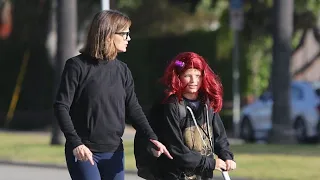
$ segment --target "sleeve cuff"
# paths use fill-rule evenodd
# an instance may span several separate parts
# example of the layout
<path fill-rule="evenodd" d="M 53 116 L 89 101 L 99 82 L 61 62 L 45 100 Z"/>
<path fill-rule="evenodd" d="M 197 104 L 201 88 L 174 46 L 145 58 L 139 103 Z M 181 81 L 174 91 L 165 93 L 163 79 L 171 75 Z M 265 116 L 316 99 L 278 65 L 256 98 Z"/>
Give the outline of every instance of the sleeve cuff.
<path fill-rule="evenodd" d="M 208 178 L 212 178 L 213 176 L 213 172 L 215 168 L 215 159 L 212 157 L 202 157 L 204 158 L 200 161 L 204 162 L 199 164 L 203 164 L 199 166 L 201 167 L 197 167 L 196 170 L 196 174 L 201 175 L 203 177 Z"/>
<path fill-rule="evenodd" d="M 234 157 L 232 153 L 223 152 L 225 153 L 221 153 L 220 158 L 218 155 L 218 157 L 224 161 L 229 160 L 234 160 Z"/>
<path fill-rule="evenodd" d="M 77 146 L 84 144 L 79 140 L 74 140 L 70 142 L 70 143 L 72 147 L 72 149 L 77 148 L 75 147 L 79 147 Z"/>

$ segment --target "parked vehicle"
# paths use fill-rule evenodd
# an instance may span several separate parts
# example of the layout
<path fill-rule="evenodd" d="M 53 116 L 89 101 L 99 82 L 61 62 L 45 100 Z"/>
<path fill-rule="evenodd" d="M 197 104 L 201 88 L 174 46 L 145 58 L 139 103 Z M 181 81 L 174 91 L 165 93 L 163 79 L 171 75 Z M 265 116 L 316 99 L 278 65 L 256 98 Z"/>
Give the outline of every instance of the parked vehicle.
<path fill-rule="evenodd" d="M 320 116 L 320 95 L 318 86 L 314 84 L 302 81 L 293 81 L 291 85 L 291 114 L 292 124 L 291 124 L 294 129 L 294 134 L 298 142 L 302 143 L 307 142 L 312 139 L 318 139 L 320 130 L 320 122 L 319 124 Z M 266 91 L 254 102 L 242 108 L 240 124 L 240 135 L 242 139 L 248 142 L 252 142 L 258 140 L 267 140 L 268 134 L 272 127 L 272 108 L 273 102 L 272 95 L 270 91 Z"/>

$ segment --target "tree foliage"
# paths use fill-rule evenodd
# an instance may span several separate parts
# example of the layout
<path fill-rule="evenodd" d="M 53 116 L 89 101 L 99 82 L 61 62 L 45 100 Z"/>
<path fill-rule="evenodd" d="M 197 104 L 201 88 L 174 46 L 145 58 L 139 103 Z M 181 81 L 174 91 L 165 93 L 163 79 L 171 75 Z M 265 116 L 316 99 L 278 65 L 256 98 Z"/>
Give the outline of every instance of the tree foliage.
<path fill-rule="evenodd" d="M 131 31 L 134 37 L 143 36 L 155 36 L 178 35 L 197 30 L 206 31 L 218 31 L 216 51 L 218 60 L 231 60 L 231 51 L 233 46 L 232 35 L 229 23 L 229 5 L 227 0 L 110 0 L 113 9 L 118 9 L 126 13 L 131 17 L 133 24 Z M 272 36 L 272 0 L 245 0 L 244 9 L 244 16 L 245 22 L 243 31 L 241 33 L 241 60 L 245 66 L 243 68 L 252 73 L 248 82 L 252 82 L 246 89 L 242 90 L 247 94 L 259 95 L 264 89 L 268 87 L 271 58 Z M 27 39 L 33 39 L 33 43 L 36 41 L 43 42 L 46 37 L 48 29 L 48 20 L 51 12 L 50 5 L 52 0 L 46 1 L 39 0 L 30 2 L 25 0 L 13 1 L 14 11 L 14 22 L 15 26 L 12 33 L 12 40 L 21 41 Z M 320 0 L 295 0 L 294 27 L 294 32 L 292 44 L 294 51 L 300 48 L 304 41 L 304 38 L 308 29 L 312 29 L 317 40 L 320 42 L 320 32 L 317 25 L 320 6 Z M 79 42 L 83 42 L 85 39 L 87 28 L 94 14 L 101 9 L 100 0 L 78 0 Z M 295 73 L 300 73 L 309 66 L 306 67 Z M 34 34 L 34 36 L 27 38 L 30 34 Z"/>
<path fill-rule="evenodd" d="M 231 51 L 233 46 L 232 35 L 229 23 L 229 14 L 228 1 L 224 0 L 198 0 L 194 1 L 188 0 L 152 0 L 132 0 L 131 3 L 123 3 L 127 0 L 119 0 L 120 8 L 129 13 L 134 22 L 133 27 L 133 32 L 138 35 L 161 36 L 171 34 L 181 34 L 195 30 L 218 31 L 218 36 L 217 57 L 221 60 L 231 60 Z M 244 94 L 249 94 L 258 95 L 268 87 L 270 74 L 270 66 L 272 58 L 272 31 L 273 24 L 272 20 L 273 16 L 272 4 L 272 0 L 244 0 L 244 17 L 245 21 L 244 28 L 241 34 L 242 57 L 241 61 L 245 61 L 246 70 L 251 72 L 249 82 L 253 82 L 244 90 Z M 294 25 L 294 32 L 292 42 L 294 53 L 302 46 L 307 30 L 314 29 L 314 33 L 320 43 L 320 38 L 319 31 L 317 27 L 318 15 L 320 8 L 320 0 L 295 0 Z"/>

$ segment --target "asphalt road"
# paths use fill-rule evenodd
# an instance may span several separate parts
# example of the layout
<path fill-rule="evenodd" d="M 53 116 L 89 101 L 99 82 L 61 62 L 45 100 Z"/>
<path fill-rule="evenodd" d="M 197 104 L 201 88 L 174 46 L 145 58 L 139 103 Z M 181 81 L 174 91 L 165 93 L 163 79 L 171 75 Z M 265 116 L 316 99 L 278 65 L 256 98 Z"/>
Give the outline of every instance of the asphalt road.
<path fill-rule="evenodd" d="M 66 169 L 52 168 L 32 167 L 21 166 L 11 165 L 0 164 L 0 180 L 70 180 L 69 174 L 68 173 Z M 126 180 L 142 180 L 142 179 L 132 174 L 126 174 Z"/>
<path fill-rule="evenodd" d="M 6 164 L 0 164 L 0 180 L 70 180 L 70 176 L 65 168 L 50 168 L 46 167 L 30 166 L 25 166 Z M 144 180 L 136 175 L 137 174 L 127 173 L 125 177 L 126 180 Z M 215 173 L 215 180 L 223 180 L 222 176 L 219 175 Z M 232 178 L 232 180 L 245 180 L 245 178 Z"/>

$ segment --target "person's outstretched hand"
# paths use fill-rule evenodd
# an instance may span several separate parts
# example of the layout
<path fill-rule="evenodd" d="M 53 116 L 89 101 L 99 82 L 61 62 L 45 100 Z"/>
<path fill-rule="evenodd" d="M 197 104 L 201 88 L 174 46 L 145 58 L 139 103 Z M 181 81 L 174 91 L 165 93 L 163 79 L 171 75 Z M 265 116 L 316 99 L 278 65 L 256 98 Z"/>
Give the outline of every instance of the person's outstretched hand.
<path fill-rule="evenodd" d="M 92 153 L 85 145 L 80 145 L 78 146 L 77 147 L 73 149 L 73 155 L 75 156 L 76 160 L 83 161 L 88 161 L 88 159 L 93 166 L 94 164 Z"/>
<path fill-rule="evenodd" d="M 163 152 L 169 159 L 173 159 L 173 158 L 165 146 L 160 142 L 156 140 L 150 139 L 150 140 L 157 148 L 158 149 L 151 148 L 151 150 L 154 156 L 159 157 Z"/>

